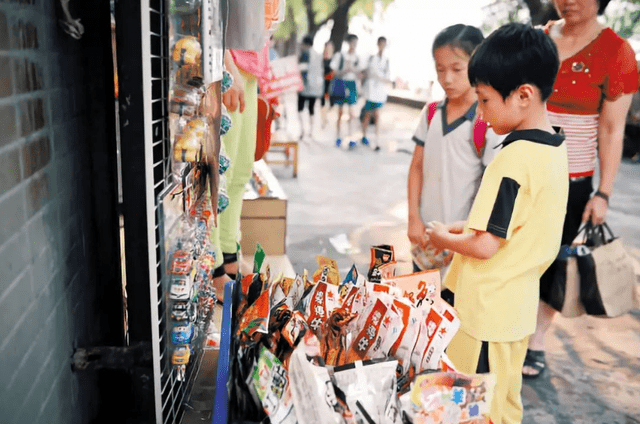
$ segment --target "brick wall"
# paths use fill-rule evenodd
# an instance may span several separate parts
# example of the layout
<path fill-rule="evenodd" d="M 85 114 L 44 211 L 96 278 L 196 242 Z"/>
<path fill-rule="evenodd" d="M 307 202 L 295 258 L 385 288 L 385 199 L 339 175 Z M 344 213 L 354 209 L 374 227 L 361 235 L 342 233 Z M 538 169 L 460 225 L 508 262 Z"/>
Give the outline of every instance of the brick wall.
<path fill-rule="evenodd" d="M 105 81 L 109 82 L 110 68 L 102 67 L 104 54 L 96 40 L 102 40 L 89 12 L 82 15 L 86 33 L 83 41 L 73 40 L 56 25 L 61 13 L 55 9 L 59 1 L 25 0 L 7 2 L 0 2 L 0 218 L 0 412 L 2 423 L 89 423 L 96 417 L 100 402 L 99 375 L 90 373 L 75 374 L 71 370 L 70 361 L 74 348 L 104 343 L 114 324 L 100 306 L 99 300 L 104 291 L 99 284 L 100 263 L 105 259 L 95 247 L 113 225 L 113 208 L 99 209 L 112 204 L 110 182 L 97 183 L 96 173 L 102 170 L 107 181 L 111 181 L 109 154 L 102 158 L 100 152 L 109 146 L 108 105 L 105 100 Z M 101 18 L 108 25 L 108 1 L 86 0 L 83 4 L 86 12 L 100 4 L 107 15 Z M 95 195 L 96 189 L 106 189 L 107 201 Z M 106 262 L 114 262 L 108 251 Z"/>

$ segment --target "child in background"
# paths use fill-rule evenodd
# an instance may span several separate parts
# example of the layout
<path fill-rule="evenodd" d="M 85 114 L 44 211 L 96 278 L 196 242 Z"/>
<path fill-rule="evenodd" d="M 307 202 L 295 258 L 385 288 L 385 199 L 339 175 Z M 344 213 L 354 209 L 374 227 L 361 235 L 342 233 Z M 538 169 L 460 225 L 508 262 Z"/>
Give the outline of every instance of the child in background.
<path fill-rule="evenodd" d="M 343 105 L 347 103 L 348 117 L 347 123 L 349 135 L 351 132 L 351 122 L 353 117 L 351 111 L 351 106 L 356 104 L 358 99 L 357 84 L 357 80 L 361 71 L 358 57 L 356 53 L 358 38 L 354 33 L 347 36 L 348 50 L 346 53 L 338 51 L 332 59 L 330 66 L 334 73 L 334 86 L 336 83 L 335 79 L 344 83 L 344 93 L 337 95 L 332 92 L 334 103 L 338 105 L 337 131 L 336 146 L 340 148 L 342 143 L 341 134 L 341 122 L 343 111 Z M 352 148 L 356 145 L 355 141 L 349 141 L 349 147 Z"/>
<path fill-rule="evenodd" d="M 435 38 L 432 49 L 439 83 L 445 91 L 446 97 L 443 101 L 426 105 L 423 110 L 413 140 L 416 144 L 408 175 L 408 237 L 412 244 L 412 253 L 415 271 L 438 268 L 443 269 L 451 262 L 452 254 L 447 252 L 436 256 L 432 249 L 427 249 L 426 224 L 431 221 L 452 222 L 466 219 L 479 186 L 484 169 L 496 153 L 500 139 L 476 115 L 477 97 L 468 79 L 467 68 L 471 54 L 484 38 L 480 30 L 472 26 L 457 24 L 444 29 Z"/>
<path fill-rule="evenodd" d="M 332 107 L 334 102 L 330 95 L 330 85 L 335 73 L 331 68 L 330 64 L 334 53 L 334 43 L 330 40 L 324 44 L 323 59 L 324 89 L 322 99 L 321 97 L 322 115 L 322 128 L 324 128 L 327 122 L 327 112 Z M 328 106 L 324 106 L 328 103 Z"/>
<path fill-rule="evenodd" d="M 447 354 L 457 369 L 462 373 L 492 372 L 497 379 L 490 415 L 493 424 L 520 423 L 523 415 L 521 397 L 522 376 L 521 371 L 530 335 L 535 331 L 540 277 L 555 258 L 559 248 L 568 194 L 568 160 L 564 136 L 554 132 L 546 112 L 546 101 L 551 94 L 559 63 L 556 47 L 549 37 L 527 25 L 512 23 L 502 27 L 489 36 L 477 49 L 470 60 L 468 74 L 478 96 L 480 112 L 497 134 L 506 135 L 501 150 L 487 167 L 467 221 L 446 225 L 436 222 L 429 222 L 427 232 L 429 243 L 437 249 L 448 249 L 456 253 L 443 284 L 456 293 L 455 306 L 461 321 L 461 327 L 448 347 Z"/>
<path fill-rule="evenodd" d="M 366 102 L 362 111 L 361 122 L 363 135 L 361 141 L 363 145 L 367 146 L 371 145 L 367 136 L 367 130 L 370 124 L 372 114 L 375 122 L 375 136 L 374 151 L 380 150 L 379 143 L 380 121 L 380 111 L 387 99 L 387 86 L 390 82 L 389 57 L 384 53 L 387 43 L 386 37 L 379 37 L 377 41 L 378 53 L 371 56 L 368 61 L 366 71 L 366 79 L 364 83 L 364 93 Z"/>
<path fill-rule="evenodd" d="M 305 129 L 303 117 L 303 113 L 306 103 L 308 104 L 309 118 L 308 135 L 308 139 L 313 139 L 315 108 L 316 100 L 323 95 L 324 82 L 321 56 L 313 50 L 313 38 L 308 35 L 303 38 L 298 62 L 303 82 L 303 89 L 298 94 L 298 113 L 301 127 L 300 140 L 304 139 L 305 133 Z"/>

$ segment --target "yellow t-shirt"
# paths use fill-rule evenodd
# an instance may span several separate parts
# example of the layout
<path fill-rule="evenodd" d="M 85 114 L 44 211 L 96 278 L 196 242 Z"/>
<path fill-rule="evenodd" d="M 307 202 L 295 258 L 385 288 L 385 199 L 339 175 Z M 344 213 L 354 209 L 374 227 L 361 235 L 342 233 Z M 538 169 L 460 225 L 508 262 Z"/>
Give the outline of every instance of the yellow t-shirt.
<path fill-rule="evenodd" d="M 504 141 L 502 149 L 486 169 L 465 227 L 466 233 L 474 230 L 490 232 L 502 239 L 497 253 L 489 260 L 481 260 L 456 254 L 443 284 L 455 292 L 455 307 L 461 320 L 461 329 L 478 340 L 497 342 L 518 341 L 534 332 L 539 298 L 539 279 L 554 259 L 559 249 L 568 196 L 567 151 L 563 136 L 539 130 L 513 131 Z"/>

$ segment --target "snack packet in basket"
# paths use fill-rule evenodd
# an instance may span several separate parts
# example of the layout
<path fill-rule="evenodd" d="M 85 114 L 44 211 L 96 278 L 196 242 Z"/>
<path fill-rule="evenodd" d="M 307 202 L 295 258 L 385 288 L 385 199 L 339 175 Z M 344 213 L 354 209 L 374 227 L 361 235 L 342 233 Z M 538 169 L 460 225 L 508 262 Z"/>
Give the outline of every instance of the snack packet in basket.
<path fill-rule="evenodd" d="M 382 318 L 382 323 L 375 342 L 369 352 L 370 359 L 378 359 L 387 358 L 392 347 L 398 339 L 404 327 L 402 320 L 402 316 L 393 303 L 393 297 L 387 295 L 388 302 L 383 301 L 387 307 L 387 314 Z"/>
<path fill-rule="evenodd" d="M 397 396 L 395 372 L 397 361 L 357 361 L 353 363 L 334 368 L 334 377 L 336 384 L 345 394 L 349 408 L 354 414 L 357 422 L 365 424 L 373 423 L 382 424 L 402 424 L 402 417 Z"/>
<path fill-rule="evenodd" d="M 310 327 L 315 334 L 319 335 L 323 327 L 331 312 L 334 310 L 338 303 L 338 287 L 334 285 L 323 282 L 318 282 L 314 288 L 309 294 L 308 303 L 305 309 L 305 315 Z"/>
<path fill-rule="evenodd" d="M 395 342 L 391 347 L 388 354 L 398 360 L 398 372 L 399 380 L 403 382 L 403 378 L 408 375 L 411 364 L 411 356 L 417 341 L 419 330 L 419 323 L 421 315 L 420 311 L 416 308 L 406 299 L 394 299 L 394 306 L 397 312 L 400 316 L 403 324 L 400 334 Z M 407 385 L 411 381 L 406 381 Z"/>
<path fill-rule="evenodd" d="M 346 400 L 340 396 L 341 392 L 336 392 L 327 368 L 322 365 L 319 342 L 312 332 L 307 332 L 300 343 L 291 356 L 289 367 L 289 372 L 291 391 L 294 402 L 296 415 L 299 424 L 355 424 L 356 422 L 353 415 L 346 404 Z"/>
<path fill-rule="evenodd" d="M 288 342 L 291 347 L 295 348 L 299 342 L 306 333 L 309 328 L 307 322 L 299 311 L 294 311 L 291 317 L 287 323 L 282 330 L 282 337 Z"/>
<path fill-rule="evenodd" d="M 402 296 L 407 298 L 418 308 L 432 306 L 440 295 L 441 278 L 439 270 L 428 270 L 396 277 L 395 278 L 382 280 L 383 284 L 392 286 L 402 291 Z"/>
<path fill-rule="evenodd" d="M 359 317 L 356 324 L 358 331 L 352 341 L 346 356 L 346 362 L 350 363 L 357 360 L 370 359 L 369 352 L 374 346 L 378 337 L 382 323 L 388 309 L 381 300 L 377 299 L 374 303 L 371 303 Z"/>
<path fill-rule="evenodd" d="M 369 271 L 367 277 L 370 282 L 377 283 L 381 282 L 381 275 L 380 266 L 395 261 L 395 256 L 393 246 L 387 245 L 380 245 L 376 246 L 371 246 L 371 258 Z"/>
<path fill-rule="evenodd" d="M 304 285 L 303 279 L 300 275 L 296 275 L 296 276 L 288 290 L 285 293 L 287 297 L 290 301 L 292 308 L 296 308 L 302 299 L 305 290 Z"/>
<path fill-rule="evenodd" d="M 469 424 L 489 424 L 489 414 L 495 386 L 495 376 L 491 374 L 466 375 L 458 373 L 435 372 L 417 376 L 410 395 L 413 418 L 414 424 L 433 424 L 437 423 L 450 424 L 464 423 Z"/>
<path fill-rule="evenodd" d="M 343 302 L 348 293 L 349 293 L 350 289 L 358 284 L 358 279 L 359 275 L 355 263 L 345 277 L 343 281 L 339 286 L 340 302 Z"/>
<path fill-rule="evenodd" d="M 238 325 L 238 336 L 243 332 L 251 339 L 255 339 L 256 333 L 268 334 L 268 325 L 270 317 L 270 312 L 271 308 L 270 301 L 270 294 L 268 290 L 263 292 L 253 304 L 243 314 Z"/>
<path fill-rule="evenodd" d="M 379 268 L 381 281 L 390 279 L 394 278 L 396 274 L 397 262 L 395 261 L 391 261 L 391 262 L 384 264 L 380 265 Z"/>
<path fill-rule="evenodd" d="M 453 308 L 451 307 L 447 308 L 443 306 L 443 313 L 439 312 L 435 307 L 423 311 L 423 315 L 420 322 L 420 332 L 418 336 L 418 340 L 413 350 L 411 362 L 418 373 L 424 370 L 434 370 L 438 368 L 441 356 L 460 326 L 460 322 Z"/>
<path fill-rule="evenodd" d="M 260 353 L 257 363 L 253 373 L 253 384 L 257 395 L 272 424 L 296 424 L 297 421 L 294 408 L 293 399 L 291 395 L 287 370 L 283 366 L 276 356 L 263 346 Z"/>
<path fill-rule="evenodd" d="M 313 280 L 315 283 L 322 282 L 327 283 L 332 285 L 336 285 L 340 284 L 340 277 L 337 264 L 335 260 L 321 256 L 317 257 L 318 268 L 313 275 Z"/>
<path fill-rule="evenodd" d="M 350 313 L 345 308 L 338 308 L 333 310 L 325 324 L 320 338 L 321 344 L 321 353 L 326 364 L 333 366 L 345 363 L 345 358 L 347 347 L 346 340 L 346 336 L 350 322 L 357 318 L 357 314 Z"/>

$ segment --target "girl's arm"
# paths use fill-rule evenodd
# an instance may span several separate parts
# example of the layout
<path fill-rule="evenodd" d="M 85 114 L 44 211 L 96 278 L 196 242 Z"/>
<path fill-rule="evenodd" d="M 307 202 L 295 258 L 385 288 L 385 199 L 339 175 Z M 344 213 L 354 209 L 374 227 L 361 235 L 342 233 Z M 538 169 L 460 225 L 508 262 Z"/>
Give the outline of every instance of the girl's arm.
<path fill-rule="evenodd" d="M 615 178 L 621 162 L 626 117 L 632 100 L 632 94 L 626 94 L 613 101 L 604 100 L 599 121 L 598 142 L 600 173 L 600 182 L 597 190 L 608 196 L 612 194 Z M 593 196 L 586 205 L 582 218 L 583 222 L 590 220 L 597 225 L 605 221 L 609 202 L 600 196 Z"/>
<path fill-rule="evenodd" d="M 423 183 L 423 159 L 424 147 L 416 144 L 408 175 L 408 229 L 407 236 L 412 243 L 425 247 L 427 243 L 427 239 L 425 233 L 426 229 L 420 214 L 420 202 Z"/>

